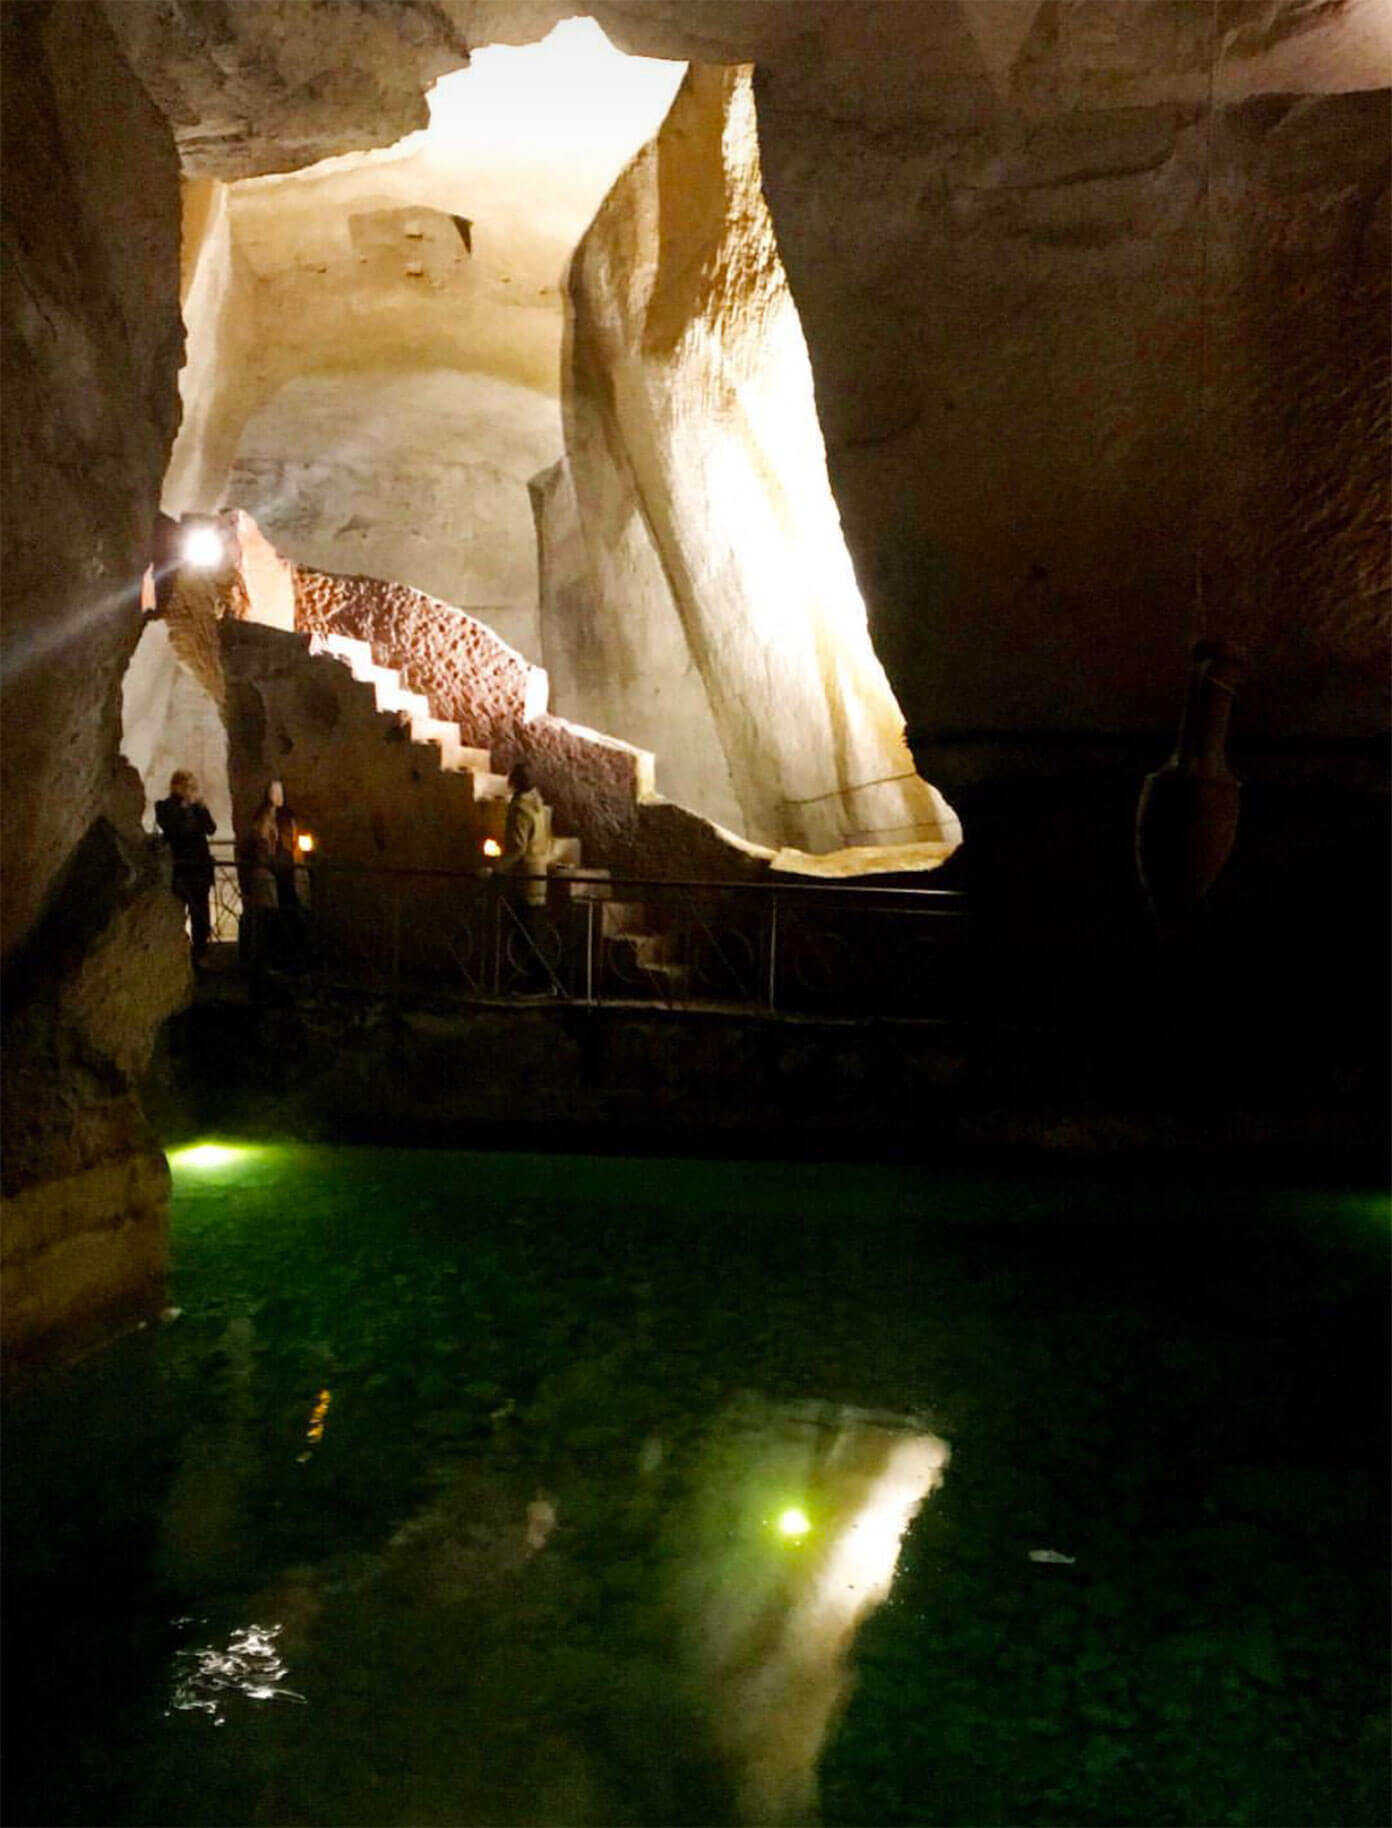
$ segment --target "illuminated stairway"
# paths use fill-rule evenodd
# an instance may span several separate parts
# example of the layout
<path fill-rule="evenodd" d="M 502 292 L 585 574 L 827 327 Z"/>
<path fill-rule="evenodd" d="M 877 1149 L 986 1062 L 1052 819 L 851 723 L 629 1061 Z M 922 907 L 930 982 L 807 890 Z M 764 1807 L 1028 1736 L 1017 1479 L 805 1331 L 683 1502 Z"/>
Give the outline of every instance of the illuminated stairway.
<path fill-rule="evenodd" d="M 548 877 L 553 896 L 558 887 L 568 903 L 600 902 L 600 965 L 603 982 L 642 997 L 676 996 L 685 980 L 685 968 L 668 958 L 669 938 L 653 928 L 651 912 L 642 903 L 612 899 L 608 870 L 584 867 L 581 840 L 575 836 L 555 836 L 552 841 Z M 458 724 L 434 716 L 428 699 L 403 685 L 399 671 L 375 662 L 369 642 L 341 635 L 316 633 L 310 637 L 309 656 L 328 655 L 347 667 L 356 681 L 371 687 L 376 713 L 395 716 L 414 744 L 436 749 L 441 772 L 471 776 L 474 802 L 507 801 L 507 777 L 492 771 L 490 751 L 464 744 Z"/>
<path fill-rule="evenodd" d="M 433 716 L 428 698 L 405 687 L 398 671 L 375 663 L 369 642 L 333 634 L 311 636 L 309 654 L 329 654 L 347 666 L 356 680 L 372 686 L 377 710 L 395 715 L 415 743 L 432 745 L 438 752 L 441 772 L 467 773 L 473 777 L 475 802 L 508 798 L 507 778 L 492 771 L 490 751 L 465 745 L 457 724 Z"/>
<path fill-rule="evenodd" d="M 613 900 L 607 870 L 583 867 L 581 839 L 574 836 L 554 836 L 547 879 L 570 903 L 602 902 L 599 928 L 601 980 L 606 989 L 617 988 L 639 998 L 665 1000 L 678 998 L 689 975 L 684 965 L 669 958 L 670 940 L 655 924 L 652 911 L 641 902 Z M 372 687 L 377 712 L 396 715 L 414 743 L 432 745 L 438 752 L 441 771 L 471 775 L 475 802 L 507 800 L 507 777 L 492 771 L 490 751 L 464 744 L 458 724 L 434 716 L 428 698 L 405 687 L 397 670 L 375 662 L 369 642 L 333 633 L 311 635 L 309 654 L 328 654 L 349 668 L 355 680 Z"/>

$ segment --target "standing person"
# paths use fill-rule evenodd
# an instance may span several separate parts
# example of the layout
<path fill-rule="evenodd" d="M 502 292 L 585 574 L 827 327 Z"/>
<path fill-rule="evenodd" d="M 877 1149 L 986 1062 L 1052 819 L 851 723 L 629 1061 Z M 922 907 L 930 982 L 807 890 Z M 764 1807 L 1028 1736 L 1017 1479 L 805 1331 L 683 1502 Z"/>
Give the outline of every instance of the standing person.
<path fill-rule="evenodd" d="M 186 907 L 190 930 L 192 959 L 195 967 L 201 965 L 208 947 L 211 930 L 209 899 L 214 880 L 214 867 L 207 839 L 218 829 L 202 798 L 197 780 L 189 770 L 177 770 L 171 775 L 169 796 L 155 804 L 156 823 L 170 847 L 173 865 L 171 885 Z"/>
<path fill-rule="evenodd" d="M 502 854 L 496 864 L 497 873 L 515 877 L 519 903 L 532 907 L 544 906 L 546 899 L 545 881 L 551 848 L 550 811 L 539 792 L 532 784 L 526 766 L 519 762 L 509 771 L 508 782 L 511 793 L 506 816 Z"/>
<path fill-rule="evenodd" d="M 280 785 L 273 782 L 251 820 L 250 828 L 238 847 L 238 874 L 243 906 L 241 927 L 243 964 L 257 977 L 265 971 L 275 950 L 275 929 L 278 920 L 279 902 L 276 868 L 278 845 L 278 808 L 271 791 Z"/>
<path fill-rule="evenodd" d="M 298 824 L 293 810 L 286 804 L 283 784 L 277 779 L 268 784 L 266 800 L 262 805 L 274 808 L 275 846 L 273 866 L 278 906 L 283 913 L 297 913 L 300 905 L 295 879 L 295 868 L 297 856 Z"/>
<path fill-rule="evenodd" d="M 551 813 L 522 763 L 516 763 L 507 775 L 511 792 L 505 822 L 503 850 L 496 864 L 497 873 L 509 878 L 509 896 L 516 921 L 527 939 L 523 979 L 529 983 L 550 975 L 541 949 L 542 937 L 538 913 L 546 904 L 546 876 L 551 850 Z"/>
<path fill-rule="evenodd" d="M 305 907 L 300 898 L 297 868 L 300 862 L 299 847 L 300 830 L 295 813 L 285 800 L 283 784 L 277 780 L 268 784 L 267 804 L 274 809 L 275 846 L 273 865 L 279 921 L 279 937 L 284 963 L 291 969 L 301 969 L 308 961 L 309 935 Z"/>

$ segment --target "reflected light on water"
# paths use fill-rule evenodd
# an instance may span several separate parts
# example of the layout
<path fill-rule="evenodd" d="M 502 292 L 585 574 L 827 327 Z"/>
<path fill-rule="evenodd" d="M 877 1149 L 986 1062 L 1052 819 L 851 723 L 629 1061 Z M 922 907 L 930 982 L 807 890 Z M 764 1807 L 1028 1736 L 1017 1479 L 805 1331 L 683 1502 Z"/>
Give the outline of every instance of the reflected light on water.
<path fill-rule="evenodd" d="M 318 1443 L 323 1436 L 326 1415 L 331 1402 L 331 1392 L 324 1388 L 319 1394 L 311 1414 L 309 1426 L 307 1430 L 306 1439 L 312 1443 Z"/>
<path fill-rule="evenodd" d="M 770 1404 L 747 1398 L 730 1412 L 708 1448 L 681 1585 L 691 1651 L 714 1735 L 734 1779 L 740 1818 L 756 1824 L 816 1819 L 816 1771 L 828 1729 L 839 1712 L 850 1682 L 850 1653 L 861 1622 L 889 1595 L 905 1532 L 922 1503 L 939 1486 L 950 1455 L 946 1443 L 905 1420 L 815 1404 Z M 769 1504 L 769 1495 L 805 1491 L 805 1505 Z"/>
<path fill-rule="evenodd" d="M 310 1449 L 318 1446 L 323 1439 L 326 1417 L 331 1401 L 331 1392 L 327 1389 L 321 1389 L 312 1410 L 305 1437 Z M 310 1453 L 308 1449 L 297 1456 L 299 1462 L 304 1463 L 310 1460 Z"/>
<path fill-rule="evenodd" d="M 202 1712 L 216 1725 L 224 1725 L 228 1703 L 237 1695 L 258 1703 L 282 1698 L 304 1704 L 307 1697 L 281 1685 L 287 1670 L 275 1643 L 284 1627 L 252 1623 L 233 1631 L 224 1649 L 208 1646 L 180 1650 L 175 1657 L 175 1677 L 169 1712 Z"/>

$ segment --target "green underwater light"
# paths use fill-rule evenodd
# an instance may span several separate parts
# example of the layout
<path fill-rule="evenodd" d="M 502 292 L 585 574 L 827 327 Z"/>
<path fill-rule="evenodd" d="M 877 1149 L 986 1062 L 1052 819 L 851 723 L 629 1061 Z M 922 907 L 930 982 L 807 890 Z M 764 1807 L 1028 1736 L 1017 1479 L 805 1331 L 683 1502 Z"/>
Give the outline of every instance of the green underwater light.
<path fill-rule="evenodd" d="M 789 1541 L 798 1541 L 807 1535 L 812 1527 L 811 1522 L 806 1513 L 799 1506 L 791 1506 L 780 1513 L 776 1523 L 779 1534 Z"/>
<path fill-rule="evenodd" d="M 247 1148 L 213 1142 L 204 1142 L 169 1152 L 168 1157 L 171 1167 L 176 1170 L 192 1169 L 196 1171 L 220 1168 L 247 1157 L 254 1152 Z"/>

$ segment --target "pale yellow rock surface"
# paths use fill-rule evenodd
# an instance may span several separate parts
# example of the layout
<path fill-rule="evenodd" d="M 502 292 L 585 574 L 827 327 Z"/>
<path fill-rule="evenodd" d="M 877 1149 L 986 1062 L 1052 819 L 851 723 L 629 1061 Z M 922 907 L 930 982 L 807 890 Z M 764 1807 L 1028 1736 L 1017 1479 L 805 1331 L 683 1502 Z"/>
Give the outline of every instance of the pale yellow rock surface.
<path fill-rule="evenodd" d="M 488 49 L 431 89 L 428 127 L 379 152 L 345 154 L 289 175 L 220 187 L 215 208 L 201 194 L 186 200 L 186 235 L 201 246 L 188 286 L 189 358 L 181 380 L 186 416 L 172 459 L 163 504 L 172 515 L 234 504 L 249 510 L 288 557 L 319 568 L 384 576 L 460 604 L 494 610 L 506 639 L 536 645 L 536 567 L 527 480 L 562 454 L 559 391 L 565 263 L 616 175 L 663 118 L 681 67 L 622 58 L 589 21 L 572 20 L 543 45 Z"/>
<path fill-rule="evenodd" d="M 741 816 L 741 828 L 756 840 L 828 848 L 877 834 L 951 840 L 957 834 L 952 812 L 913 774 L 898 707 L 869 641 L 864 612 L 826 477 L 806 349 L 763 202 L 750 75 L 694 68 L 655 142 L 629 167 L 576 253 L 570 282 L 573 316 L 566 402 L 571 465 L 594 589 L 593 620 L 609 632 L 677 621 L 703 685 Z M 633 712 L 612 719 L 619 734 L 651 741 L 635 721 L 657 722 L 648 674 L 631 664 Z M 663 753 L 709 737 L 668 720 Z"/>

